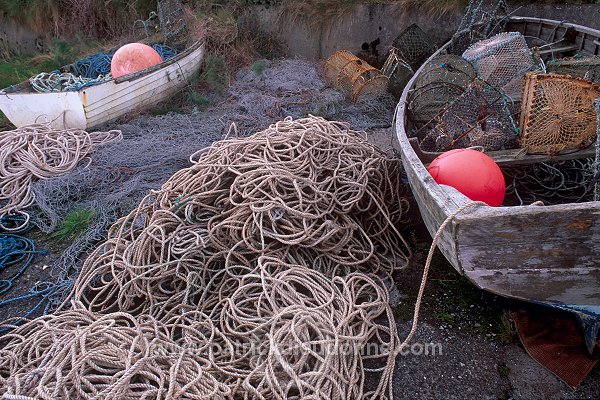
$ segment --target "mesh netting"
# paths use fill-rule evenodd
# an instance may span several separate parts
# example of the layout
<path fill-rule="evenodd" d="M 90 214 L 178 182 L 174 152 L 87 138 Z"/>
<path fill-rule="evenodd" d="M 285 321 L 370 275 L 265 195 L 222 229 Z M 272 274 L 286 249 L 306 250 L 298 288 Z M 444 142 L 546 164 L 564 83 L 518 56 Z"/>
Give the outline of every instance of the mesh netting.
<path fill-rule="evenodd" d="M 594 201 L 600 201 L 600 98 L 595 101 L 595 106 L 597 121 L 596 135 L 595 152 L 594 175 L 594 185 L 595 183 L 594 192 Z"/>
<path fill-rule="evenodd" d="M 493 37 L 476 43 L 467 49 L 462 56 L 468 61 L 472 63 L 480 79 L 484 80 L 490 85 L 502 91 L 514 100 L 521 99 L 523 90 L 524 75 L 535 68 L 533 56 L 522 34 L 515 32 L 504 32 Z"/>
<path fill-rule="evenodd" d="M 453 44 L 450 49 L 453 54 L 460 54 L 475 42 L 486 39 L 495 34 L 504 31 L 504 27 L 506 23 L 506 16 L 509 14 L 507 0 L 500 0 L 493 2 L 482 0 L 469 0 L 465 13 L 453 38 Z"/>
<path fill-rule="evenodd" d="M 520 124 L 522 129 L 521 144 L 528 152 L 535 153 L 553 154 L 567 148 L 580 147 L 593 139 L 596 133 L 596 114 L 594 108 L 594 102 L 600 95 L 600 86 L 579 78 L 553 74 L 532 74 L 527 74 L 524 97 L 522 104 Z"/>
<path fill-rule="evenodd" d="M 421 71 L 414 84 L 414 88 L 409 94 L 407 108 L 408 116 L 414 128 L 419 129 L 439 115 L 440 111 L 464 92 L 475 78 L 476 74 L 471 64 L 459 56 L 446 54 L 437 56 L 428 62 Z"/>
<path fill-rule="evenodd" d="M 363 98 L 378 96 L 384 93 L 387 87 L 388 82 L 388 78 L 378 70 L 348 51 L 343 50 L 335 53 L 326 60 L 324 67 L 324 74 L 327 81 L 331 86 L 339 89 L 346 93 L 353 102 Z"/>
<path fill-rule="evenodd" d="M 396 49 L 397 55 L 409 65 L 412 69 L 414 71 L 434 53 L 437 49 L 435 44 L 421 28 L 417 24 L 412 24 L 403 31 L 400 34 L 393 42 L 392 46 Z"/>
<path fill-rule="evenodd" d="M 276 62 L 265 62 L 265 68 L 259 75 L 250 68 L 240 70 L 233 85 L 229 90 L 230 98 L 203 111 L 185 115 L 171 114 L 153 117 L 144 116 L 118 126 L 124 137 L 121 144 L 108 146 L 95 153 L 91 161 L 86 160 L 65 176 L 37 182 L 32 186 L 36 199 L 35 223 L 45 232 L 52 232 L 68 213 L 80 209 L 94 210 L 95 216 L 88 230 L 71 244 L 52 266 L 55 281 L 68 284 L 55 286 L 58 291 L 49 299 L 53 304 L 60 301 L 78 271 L 83 255 L 105 236 L 107 227 L 120 216 L 130 211 L 151 189 L 157 189 L 176 171 L 188 165 L 188 157 L 195 151 L 207 146 L 227 133 L 231 123 L 235 123 L 237 135 L 244 136 L 267 127 L 271 123 L 288 116 L 297 118 L 312 114 L 349 123 L 356 130 L 390 127 L 396 103 L 391 95 L 348 103 L 343 94 L 327 86 L 314 63 L 298 60 L 284 60 Z"/>
<path fill-rule="evenodd" d="M 578 159 L 555 162 L 548 162 L 516 167 L 502 167 L 507 185 L 505 199 L 503 204 L 507 206 L 528 205 L 541 200 L 547 205 L 589 201 L 593 200 L 594 159 Z"/>
<path fill-rule="evenodd" d="M 580 77 L 594 82 L 600 85 L 600 56 L 593 56 L 589 57 L 583 57 L 565 58 L 556 60 L 552 60 L 547 63 L 547 70 L 549 73 L 553 73 L 565 75 L 570 75 L 576 77 Z"/>
<path fill-rule="evenodd" d="M 456 148 L 461 148 L 473 146 L 479 146 L 487 150 L 497 150 L 502 148 L 515 137 L 515 130 L 512 121 L 509 105 L 494 89 L 479 81 L 474 81 L 466 91 L 444 110 L 443 114 L 435 120 L 435 124 L 422 141 L 420 146 L 426 151 L 444 151 Z"/>
<path fill-rule="evenodd" d="M 167 44 L 177 44 L 185 39 L 188 28 L 187 24 L 184 18 L 185 14 L 181 0 L 157 0 L 157 12 L 160 25 L 160 30 Z"/>
<path fill-rule="evenodd" d="M 402 91 L 414 73 L 410 65 L 400 58 L 398 52 L 395 48 L 391 48 L 381 71 L 388 79 L 388 91 L 398 98 L 401 95 Z"/>

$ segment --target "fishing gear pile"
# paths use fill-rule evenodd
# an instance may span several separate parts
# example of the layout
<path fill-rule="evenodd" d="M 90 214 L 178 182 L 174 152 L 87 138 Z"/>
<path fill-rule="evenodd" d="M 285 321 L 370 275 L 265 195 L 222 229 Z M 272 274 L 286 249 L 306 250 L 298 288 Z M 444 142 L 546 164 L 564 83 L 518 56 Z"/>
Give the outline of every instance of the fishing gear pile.
<path fill-rule="evenodd" d="M 76 166 L 79 161 L 101 146 L 123 139 L 120 131 L 96 132 L 91 133 L 78 129 L 56 130 L 47 124 L 26 125 L 14 130 L 0 132 L 0 147 L 2 151 L 0 158 L 0 219 L 8 214 L 19 213 L 34 203 L 34 195 L 31 189 L 32 182 L 36 179 L 46 179 L 66 174 Z M 20 229 L 19 225 L 12 229 Z"/>
<path fill-rule="evenodd" d="M 191 156 L 192 166 L 176 173 L 158 190 L 147 195 L 135 210 L 119 220 L 109 229 L 108 238 L 86 260 L 69 299 L 57 313 L 23 324 L 1 340 L 0 392 L 5 396 L 32 396 L 132 398 L 147 397 L 213 398 L 380 399 L 391 395 L 391 377 L 399 344 L 388 296 L 392 272 L 407 265 L 411 251 L 399 231 L 408 207 L 403 191 L 400 161 L 375 148 L 344 124 L 311 117 L 297 120 L 287 118 L 248 138 L 223 140 Z M 367 385 L 367 376 L 376 372 L 373 386 Z"/>

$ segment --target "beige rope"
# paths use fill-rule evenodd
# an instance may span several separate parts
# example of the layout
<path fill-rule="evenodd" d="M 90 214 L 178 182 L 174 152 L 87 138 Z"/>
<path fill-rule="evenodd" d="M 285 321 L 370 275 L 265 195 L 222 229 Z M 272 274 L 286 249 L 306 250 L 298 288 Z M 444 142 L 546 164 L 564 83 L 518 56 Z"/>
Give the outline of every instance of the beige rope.
<path fill-rule="evenodd" d="M 421 304 L 423 297 L 434 252 L 437 246 L 437 244 L 447 225 L 458 215 L 470 208 L 477 205 L 482 206 L 487 206 L 486 202 L 476 201 L 472 201 L 460 207 L 447 217 L 438 229 L 432 241 L 425 264 L 422 278 L 417 297 L 410 331 L 406 338 L 403 341 L 398 348 L 398 352 L 402 351 L 412 340 L 417 330 Z"/>
<path fill-rule="evenodd" d="M 45 179 L 65 174 L 74 168 L 81 159 L 99 147 L 123 139 L 120 131 L 97 132 L 89 133 L 79 129 L 57 130 L 46 124 L 37 124 L 20 127 L 14 130 L 0 132 L 0 218 L 10 213 L 20 213 L 34 202 L 34 196 L 30 186 L 35 179 Z M 21 225 L 13 229 L 20 230 Z"/>
<path fill-rule="evenodd" d="M 117 221 L 108 231 L 107 240 L 89 256 L 72 291 L 71 302 L 65 302 L 57 314 L 39 319 L 12 331 L 1 346 L 6 363 L 0 364 L 0 394 L 39 396 L 59 389 L 57 397 L 120 398 L 209 398 L 189 395 L 209 388 L 216 398 L 265 399 L 375 399 L 391 397 L 391 380 L 399 341 L 385 283 L 394 271 L 407 265 L 411 250 L 398 231 L 408 206 L 401 183 L 401 161 L 389 157 L 342 124 L 314 117 L 281 121 L 248 138 L 223 140 L 191 157 L 193 165 L 174 174 L 159 190 L 149 194 L 133 212 Z M 150 344 L 169 349 L 167 358 L 155 358 Z M 35 371 L 42 376 L 30 387 L 21 383 Z M 364 382 L 373 374 L 374 387 L 367 393 Z M 190 379 L 185 392 L 180 383 L 199 374 L 206 378 Z"/>

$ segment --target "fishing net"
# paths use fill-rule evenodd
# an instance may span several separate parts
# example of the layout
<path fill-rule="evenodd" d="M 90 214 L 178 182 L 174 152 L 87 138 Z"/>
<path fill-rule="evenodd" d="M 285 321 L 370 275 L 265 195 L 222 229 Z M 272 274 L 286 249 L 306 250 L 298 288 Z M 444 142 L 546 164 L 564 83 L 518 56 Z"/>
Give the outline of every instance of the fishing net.
<path fill-rule="evenodd" d="M 503 205 L 528 205 L 537 201 L 542 201 L 548 205 L 593 201 L 593 180 L 595 171 L 593 158 L 578 159 L 555 162 L 548 162 L 516 167 L 502 167 L 507 184 L 506 197 Z"/>
<path fill-rule="evenodd" d="M 437 47 L 428 35 L 416 24 L 412 24 L 403 31 L 400 34 L 393 42 L 392 46 L 395 50 L 398 56 L 415 71 L 437 50 Z"/>
<path fill-rule="evenodd" d="M 79 161 L 102 146 L 118 141 L 122 139 L 120 131 L 97 132 L 89 133 L 79 129 L 55 130 L 50 125 L 27 125 L 13 130 L 0 132 L 0 147 L 2 151 L 0 162 L 2 166 L 0 170 L 0 217 L 22 211 L 34 203 L 35 197 L 31 189 L 32 182 L 37 179 L 48 179 L 66 174 L 76 166 Z"/>
<path fill-rule="evenodd" d="M 144 116 L 116 126 L 123 132 L 123 142 L 104 147 L 95 152 L 91 160 L 81 163 L 67 175 L 34 182 L 32 189 L 36 199 L 31 220 L 44 232 L 52 234 L 70 213 L 79 210 L 92 210 L 94 217 L 86 232 L 71 242 L 58 259 L 51 263 L 53 285 L 46 285 L 35 292 L 45 297 L 43 306 L 51 309 L 61 302 L 78 273 L 85 254 L 92 250 L 98 242 L 105 239 L 107 228 L 119 218 L 134 209 L 149 191 L 158 189 L 175 172 L 187 166 L 189 157 L 195 150 L 204 148 L 225 136 L 234 122 L 232 133 L 242 137 L 266 128 L 272 123 L 288 116 L 299 118 L 312 114 L 347 122 L 353 129 L 362 130 L 390 127 L 396 103 L 391 95 L 349 103 L 341 92 L 327 87 L 315 63 L 298 60 L 284 60 L 275 62 L 265 62 L 263 72 L 257 73 L 251 68 L 241 69 L 225 101 L 218 102 L 202 111 L 197 110 L 188 115 L 170 114 L 159 116 Z"/>
<path fill-rule="evenodd" d="M 581 57 L 567 58 L 551 60 L 546 64 L 547 72 L 578 77 L 600 84 L 600 56 L 591 56 L 589 57 Z"/>
<path fill-rule="evenodd" d="M 388 79 L 388 91 L 398 98 L 401 95 L 402 91 L 408 82 L 412 77 L 414 73 L 411 67 L 403 60 L 399 57 L 398 52 L 395 48 L 391 48 L 381 71 Z"/>
<path fill-rule="evenodd" d="M 87 87 L 108 81 L 112 79 L 110 73 L 107 75 L 100 75 L 95 78 L 87 78 L 74 75 L 70 73 L 41 73 L 29 79 L 31 87 L 37 92 L 45 93 L 50 92 L 77 91 Z"/>
<path fill-rule="evenodd" d="M 453 37 L 453 44 L 449 51 L 454 54 L 461 54 L 475 42 L 486 39 L 495 34 L 503 31 L 509 14 L 508 9 L 508 5 L 506 0 L 498 0 L 494 2 L 483 0 L 470 0 L 457 30 Z"/>
<path fill-rule="evenodd" d="M 473 64 L 479 78 L 486 81 L 490 85 L 499 90 L 514 100 L 518 100 L 522 97 L 525 74 L 535 69 L 533 57 L 522 34 L 516 32 L 503 32 L 491 38 L 477 42 L 470 47 L 462 54 L 463 58 Z"/>
<path fill-rule="evenodd" d="M 438 116 L 445 107 L 465 92 L 465 91 L 477 76 L 471 64 L 458 55 L 444 54 L 435 57 L 424 65 L 419 75 L 415 80 L 413 88 L 408 97 L 407 110 L 408 117 L 414 128 L 420 129 Z M 414 137 L 414 129 L 410 135 Z"/>
<path fill-rule="evenodd" d="M 387 293 L 391 272 L 406 265 L 411 252 L 397 228 L 405 216 L 407 204 L 402 194 L 400 161 L 367 143 L 361 135 L 342 124 L 314 117 L 299 120 L 285 119 L 247 138 L 223 140 L 191 156 L 192 166 L 177 172 L 158 190 L 145 197 L 133 211 L 110 227 L 107 240 L 88 257 L 73 289 L 71 307 L 66 302 L 57 314 L 40 318 L 14 329 L 1 343 L 0 379 L 3 395 L 28 396 L 51 392 L 58 397 L 77 397 L 89 393 L 105 398 L 123 398 L 166 394 L 200 399 L 210 392 L 228 398 L 315 398 L 372 399 L 391 398 L 391 378 L 399 343 Z M 367 390 L 366 377 L 375 372 L 375 383 Z"/>
<path fill-rule="evenodd" d="M 499 150 L 515 138 L 516 133 L 512 120 L 509 104 L 494 89 L 479 81 L 474 81 L 468 90 L 447 107 L 439 118 L 435 118 L 433 126 L 421 142 L 421 146 L 424 150 L 440 152 L 456 148 L 462 148 L 474 146 L 481 147 L 485 150 Z"/>
<path fill-rule="evenodd" d="M 528 74 L 526 78 L 524 97 L 521 108 L 520 124 L 522 129 L 521 144 L 528 152 L 550 154 L 556 153 L 567 148 L 575 148 L 588 144 L 594 137 L 596 133 L 596 113 L 594 109 L 594 101 L 600 97 L 600 86 L 580 78 L 553 74 Z"/>
<path fill-rule="evenodd" d="M 356 101 L 362 98 L 375 97 L 383 94 L 388 86 L 388 78 L 378 70 L 349 52 L 343 50 L 335 53 L 326 60 L 324 67 L 324 75 L 327 82 L 333 87 L 343 91 L 352 101 Z"/>

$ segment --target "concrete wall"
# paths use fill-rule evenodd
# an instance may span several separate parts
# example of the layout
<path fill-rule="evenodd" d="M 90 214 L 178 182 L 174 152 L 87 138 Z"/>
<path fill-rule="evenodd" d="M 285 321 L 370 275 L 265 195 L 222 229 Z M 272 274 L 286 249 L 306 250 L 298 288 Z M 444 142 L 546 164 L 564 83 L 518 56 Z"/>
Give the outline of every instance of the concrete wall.
<path fill-rule="evenodd" d="M 340 14 L 334 19 L 327 21 L 314 21 L 310 23 L 301 19 L 282 16 L 281 10 L 277 7 L 267 8 L 260 6 L 251 7 L 239 20 L 240 29 L 251 33 L 260 32 L 274 35 L 282 45 L 287 56 L 314 59 L 326 58 L 337 50 L 345 49 L 355 54 L 359 52 L 363 43 L 370 43 L 379 38 L 381 42 L 379 49 L 382 54 L 397 35 L 404 29 L 413 23 L 417 24 L 439 45 L 449 39 L 455 31 L 462 16 L 462 11 L 453 12 L 440 16 L 431 16 L 415 10 L 405 10 L 396 4 L 376 4 L 371 3 L 357 5 Z M 574 5 L 512 4 L 511 8 L 516 10 L 515 15 L 531 16 L 572 22 L 600 29 L 600 5 Z"/>
<path fill-rule="evenodd" d="M 434 17 L 412 10 L 406 11 L 394 4 L 370 4 L 360 4 L 338 15 L 335 19 L 310 23 L 301 19 L 282 16 L 278 7 L 267 8 L 259 6 L 252 7 L 238 20 L 242 31 L 255 32 L 259 31 L 268 34 L 273 34 L 282 44 L 287 56 L 314 59 L 323 59 L 338 50 L 345 49 L 356 54 L 360 51 L 362 45 L 380 39 L 382 53 L 404 29 L 415 22 L 439 45 L 451 36 L 460 20 L 461 14 L 457 12 L 440 17 Z"/>
<path fill-rule="evenodd" d="M 13 52 L 20 54 L 29 54 L 43 51 L 45 48 L 45 41 L 41 36 L 29 29 L 9 19 L 0 11 L 0 46 L 6 46 Z"/>

